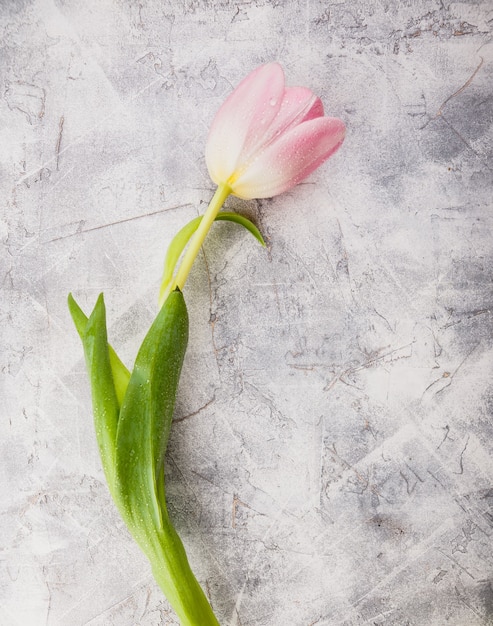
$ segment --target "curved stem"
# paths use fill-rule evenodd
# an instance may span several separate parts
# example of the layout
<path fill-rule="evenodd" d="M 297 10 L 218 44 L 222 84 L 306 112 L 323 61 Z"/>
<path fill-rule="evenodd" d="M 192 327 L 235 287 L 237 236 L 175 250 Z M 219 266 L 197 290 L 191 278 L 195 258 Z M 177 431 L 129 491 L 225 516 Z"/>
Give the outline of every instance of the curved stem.
<path fill-rule="evenodd" d="M 153 575 L 179 618 L 182 626 L 220 626 L 206 597 L 191 569 L 182 543 L 174 528 L 166 519 L 164 527 L 158 536 L 159 548 L 155 547 L 153 553 L 149 555 L 152 567 Z"/>
<path fill-rule="evenodd" d="M 173 288 L 177 287 L 182 290 L 197 255 L 210 228 L 226 199 L 230 195 L 231 191 L 229 186 L 225 184 L 220 184 L 217 189 L 184 255 L 174 281 Z"/>

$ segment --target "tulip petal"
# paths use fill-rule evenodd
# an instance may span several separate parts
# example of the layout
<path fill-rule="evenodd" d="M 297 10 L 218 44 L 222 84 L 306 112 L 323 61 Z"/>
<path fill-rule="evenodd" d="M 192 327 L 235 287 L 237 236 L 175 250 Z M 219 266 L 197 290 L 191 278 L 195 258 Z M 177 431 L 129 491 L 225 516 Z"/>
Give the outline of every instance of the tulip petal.
<path fill-rule="evenodd" d="M 248 167 L 251 160 L 258 153 L 265 149 L 268 145 L 277 140 L 280 136 L 304 121 L 318 117 L 323 116 L 323 106 L 321 100 L 312 93 L 309 89 L 302 87 L 294 87 L 285 89 L 279 110 L 270 125 L 259 139 L 257 144 L 250 143 L 249 146 L 244 148 L 239 158 L 240 168 L 239 166 L 238 177 Z"/>
<path fill-rule="evenodd" d="M 290 120 L 287 129 L 310 119 L 324 116 L 324 111 L 321 99 L 314 95 L 312 91 L 304 87 L 290 87 L 285 89 L 282 105 L 277 117 Z"/>
<path fill-rule="evenodd" d="M 238 197 L 246 199 L 271 197 L 284 192 L 297 184 L 317 168 L 337 150 L 344 140 L 345 130 L 344 124 L 341 119 L 324 117 L 316 117 L 296 126 L 290 130 L 257 154 L 255 159 L 245 169 L 232 186 L 232 193 Z"/>
<path fill-rule="evenodd" d="M 231 94 L 218 111 L 211 127 L 206 147 L 206 163 L 212 180 L 217 184 L 226 182 L 235 172 L 241 160 L 241 154 L 250 153 L 252 146 L 257 146 L 279 110 L 284 92 L 284 72 L 278 63 L 269 63 L 258 68 L 249 74 Z"/>

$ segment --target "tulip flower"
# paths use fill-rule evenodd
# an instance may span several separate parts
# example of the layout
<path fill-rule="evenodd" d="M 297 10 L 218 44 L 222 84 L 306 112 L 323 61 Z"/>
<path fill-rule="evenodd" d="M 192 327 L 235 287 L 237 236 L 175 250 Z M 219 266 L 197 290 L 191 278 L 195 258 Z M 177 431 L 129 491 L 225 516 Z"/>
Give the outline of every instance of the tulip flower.
<path fill-rule="evenodd" d="M 182 289 L 206 235 L 215 220 L 222 219 L 242 225 L 264 246 L 262 235 L 248 219 L 234 213 L 219 212 L 230 193 L 246 199 L 270 197 L 288 190 L 307 176 L 337 150 L 344 138 L 344 123 L 338 119 L 325 117 L 321 100 L 304 87 L 286 88 L 282 69 L 277 63 L 270 63 L 253 71 L 227 99 L 214 120 L 207 143 L 206 160 L 211 177 L 218 187 L 205 214 L 192 220 L 177 233 L 168 249 L 159 299 L 159 311 L 140 347 L 132 371 L 127 369 L 108 342 L 104 298 L 100 296 L 90 316 L 86 316 L 73 297 L 69 296 L 69 309 L 83 345 L 91 386 L 96 437 L 110 493 L 131 534 L 148 558 L 155 578 L 174 609 L 182 626 L 220 626 L 209 602 L 192 571 L 184 547 L 173 525 L 167 508 L 164 469 L 164 458 L 170 432 L 181 369 L 188 343 L 188 315 Z M 184 250 L 183 259 L 175 275 L 175 269 Z"/>
<path fill-rule="evenodd" d="M 280 64 L 270 63 L 258 68 L 246 77 L 224 103 L 217 114 L 211 128 L 206 147 L 206 161 L 210 176 L 217 185 L 226 184 L 234 195 L 244 199 L 272 197 L 288 190 L 305 178 L 334 153 L 342 144 L 345 133 L 344 123 L 338 118 L 324 117 L 323 103 L 309 89 L 302 87 L 285 87 L 284 74 Z"/>
<path fill-rule="evenodd" d="M 282 67 L 277 63 L 269 63 L 259 67 L 249 74 L 229 96 L 219 110 L 213 122 L 206 145 L 206 162 L 211 179 L 219 186 L 185 255 L 177 274 L 175 285 L 181 289 L 209 229 L 228 195 L 232 194 L 244 199 L 272 197 L 288 190 L 304 179 L 336 152 L 344 140 L 345 126 L 341 119 L 324 116 L 324 109 L 321 100 L 305 87 L 286 87 Z"/>

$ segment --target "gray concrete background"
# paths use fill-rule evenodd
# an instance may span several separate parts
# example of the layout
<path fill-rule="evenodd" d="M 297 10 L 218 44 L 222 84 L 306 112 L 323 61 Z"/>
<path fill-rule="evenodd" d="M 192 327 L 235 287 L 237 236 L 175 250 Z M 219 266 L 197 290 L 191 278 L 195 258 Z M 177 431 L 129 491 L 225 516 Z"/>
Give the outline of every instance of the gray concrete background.
<path fill-rule="evenodd" d="M 338 154 L 295 190 L 271 200 L 245 202 L 232 198 L 226 206 L 254 219 L 270 242 L 266 251 L 235 225 L 217 224 L 186 288 L 192 331 L 167 460 L 169 506 L 196 572 L 222 624 L 245 626 L 431 625 L 470 626 L 493 624 L 492 297 L 492 2 L 409 1 L 268 2 L 258 1 L 3 0 L 0 11 L 1 367 L 1 531 L 0 624 L 10 626 L 146 626 L 177 623 L 150 574 L 149 566 L 127 533 L 110 501 L 97 452 L 82 350 L 65 305 L 70 290 L 88 311 L 100 290 L 106 294 L 110 338 L 129 367 L 155 312 L 164 251 L 175 231 L 204 208 L 214 192 L 203 159 L 207 130 L 220 103 L 245 74 L 261 63 L 275 59 L 284 65 L 289 85 L 307 85 L 322 97 L 328 113 L 345 119 L 348 139 Z"/>

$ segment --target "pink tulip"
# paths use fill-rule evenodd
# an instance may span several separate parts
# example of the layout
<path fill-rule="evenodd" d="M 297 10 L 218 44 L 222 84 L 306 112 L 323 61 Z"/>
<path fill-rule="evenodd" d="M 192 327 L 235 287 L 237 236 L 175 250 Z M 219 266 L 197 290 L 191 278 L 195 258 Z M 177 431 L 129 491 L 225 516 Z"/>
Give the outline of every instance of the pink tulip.
<path fill-rule="evenodd" d="M 341 119 L 325 117 L 322 102 L 309 89 L 302 87 L 286 88 L 282 67 L 276 63 L 269 63 L 258 68 L 248 75 L 225 101 L 216 116 L 210 131 L 206 147 L 206 162 L 211 177 L 218 187 L 185 253 L 174 279 L 162 283 L 160 300 L 165 301 L 167 295 L 174 287 L 183 288 L 195 259 L 210 228 L 226 199 L 231 193 L 243 199 L 263 198 L 275 196 L 293 187 L 317 168 L 338 149 L 344 140 L 345 126 Z"/>
<path fill-rule="evenodd" d="M 305 178 L 334 153 L 342 144 L 345 133 L 344 123 L 338 118 L 324 117 L 323 103 L 309 89 L 302 87 L 286 87 L 283 70 L 278 63 L 269 63 L 258 68 L 249 74 L 230 95 L 217 113 L 210 131 L 206 148 L 206 161 L 210 176 L 216 184 L 228 187 L 233 194 L 245 199 L 273 197 L 289 189 Z"/>

